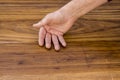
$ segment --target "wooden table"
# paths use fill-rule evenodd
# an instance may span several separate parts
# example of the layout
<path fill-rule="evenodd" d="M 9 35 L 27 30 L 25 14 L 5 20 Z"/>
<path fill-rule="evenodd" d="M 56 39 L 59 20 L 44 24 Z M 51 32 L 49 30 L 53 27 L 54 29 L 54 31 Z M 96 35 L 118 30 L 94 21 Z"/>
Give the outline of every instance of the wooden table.
<path fill-rule="evenodd" d="M 42 19 L 45 15 L 58 9 L 65 4 L 71 0 L 0 0 L 0 80 L 120 80 L 120 0 L 113 0 L 113 2 L 109 3 L 106 4 L 94 10 L 86 15 L 82 17 L 77 21 L 72 29 L 64 36 L 67 43 L 68 44 L 66 48 L 62 48 L 59 52 L 54 51 L 54 49 L 48 50 L 43 47 L 39 47 L 37 42 L 38 38 L 38 29 L 32 28 L 32 24 L 37 22 Z"/>

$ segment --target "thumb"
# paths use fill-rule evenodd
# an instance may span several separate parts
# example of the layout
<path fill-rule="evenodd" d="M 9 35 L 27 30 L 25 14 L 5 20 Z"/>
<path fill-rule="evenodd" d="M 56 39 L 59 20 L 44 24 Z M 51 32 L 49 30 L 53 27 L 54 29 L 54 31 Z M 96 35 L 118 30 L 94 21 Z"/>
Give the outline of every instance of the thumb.
<path fill-rule="evenodd" d="M 39 28 L 43 26 L 42 21 L 39 22 L 34 24 L 33 23 L 33 27 Z"/>
<path fill-rule="evenodd" d="M 45 17 L 44 19 L 35 24 L 33 24 L 33 27 L 39 28 L 44 26 L 45 25 L 49 23 L 49 18 Z"/>

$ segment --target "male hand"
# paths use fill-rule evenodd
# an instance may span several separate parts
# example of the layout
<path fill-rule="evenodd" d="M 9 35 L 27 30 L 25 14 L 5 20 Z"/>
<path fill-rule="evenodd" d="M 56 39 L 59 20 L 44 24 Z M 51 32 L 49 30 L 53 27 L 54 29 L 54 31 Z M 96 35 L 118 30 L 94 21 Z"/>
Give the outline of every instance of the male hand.
<path fill-rule="evenodd" d="M 33 25 L 33 27 L 35 27 L 40 28 L 39 33 L 39 39 L 38 41 L 40 46 L 41 46 L 45 45 L 47 49 L 51 48 L 51 46 L 52 42 L 53 42 L 55 50 L 57 51 L 60 50 L 60 44 L 59 44 L 60 42 L 63 47 L 66 47 L 66 43 L 63 37 L 63 36 L 72 26 L 74 22 L 72 19 L 68 19 L 66 15 L 65 17 L 64 14 L 63 14 L 59 11 L 55 11 L 57 12 L 50 13 L 44 17 L 41 21 Z"/>

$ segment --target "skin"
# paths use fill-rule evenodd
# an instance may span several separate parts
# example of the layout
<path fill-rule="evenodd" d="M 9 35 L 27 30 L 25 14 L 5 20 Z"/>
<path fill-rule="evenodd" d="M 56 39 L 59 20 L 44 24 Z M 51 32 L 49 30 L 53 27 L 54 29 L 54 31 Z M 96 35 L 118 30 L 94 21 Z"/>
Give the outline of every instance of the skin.
<path fill-rule="evenodd" d="M 52 43 L 53 43 L 55 50 L 58 51 L 60 50 L 60 44 L 64 47 L 66 47 L 66 43 L 63 37 L 64 34 L 70 29 L 77 19 L 90 11 L 103 4 L 107 2 L 107 0 L 71 0 L 70 2 L 58 10 L 54 12 L 50 13 L 43 18 L 42 20 L 35 24 L 33 24 L 33 27 L 39 28 L 39 37 L 38 41 L 40 46 L 44 46 L 44 44 L 47 49 L 51 48 Z"/>

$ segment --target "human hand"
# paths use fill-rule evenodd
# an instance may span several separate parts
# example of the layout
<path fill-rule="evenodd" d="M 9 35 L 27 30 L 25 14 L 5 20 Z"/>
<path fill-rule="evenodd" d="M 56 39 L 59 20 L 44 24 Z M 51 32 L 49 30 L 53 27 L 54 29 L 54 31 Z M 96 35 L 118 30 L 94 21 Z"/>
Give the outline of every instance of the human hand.
<path fill-rule="evenodd" d="M 57 51 L 60 50 L 60 44 L 58 43 L 61 43 L 63 47 L 66 47 L 66 43 L 63 37 L 63 36 L 72 26 L 74 22 L 74 20 L 72 19 L 68 19 L 67 16 L 63 16 L 65 15 L 60 12 L 61 11 L 56 11 L 56 12 L 51 13 L 47 15 L 39 22 L 33 25 L 33 27 L 40 28 L 39 33 L 39 39 L 38 41 L 40 46 L 41 46 L 45 45 L 47 49 L 51 48 L 51 46 L 52 42 L 53 42 L 55 50 Z"/>
<path fill-rule="evenodd" d="M 33 25 L 35 27 L 36 27 L 40 28 L 39 33 L 39 45 L 42 46 L 44 45 L 44 40 L 45 42 L 45 44 L 46 48 L 50 48 L 51 46 L 51 41 L 53 42 L 55 49 L 55 50 L 59 50 L 60 48 L 59 41 L 65 48 L 66 44 L 66 43 L 63 37 L 63 36 L 72 26 L 75 21 L 81 16 L 82 16 L 95 8 L 107 2 L 109 0 L 97 0 L 99 1 L 93 0 L 71 0 L 70 2 L 57 11 L 54 12 L 49 14 L 39 22 Z"/>

